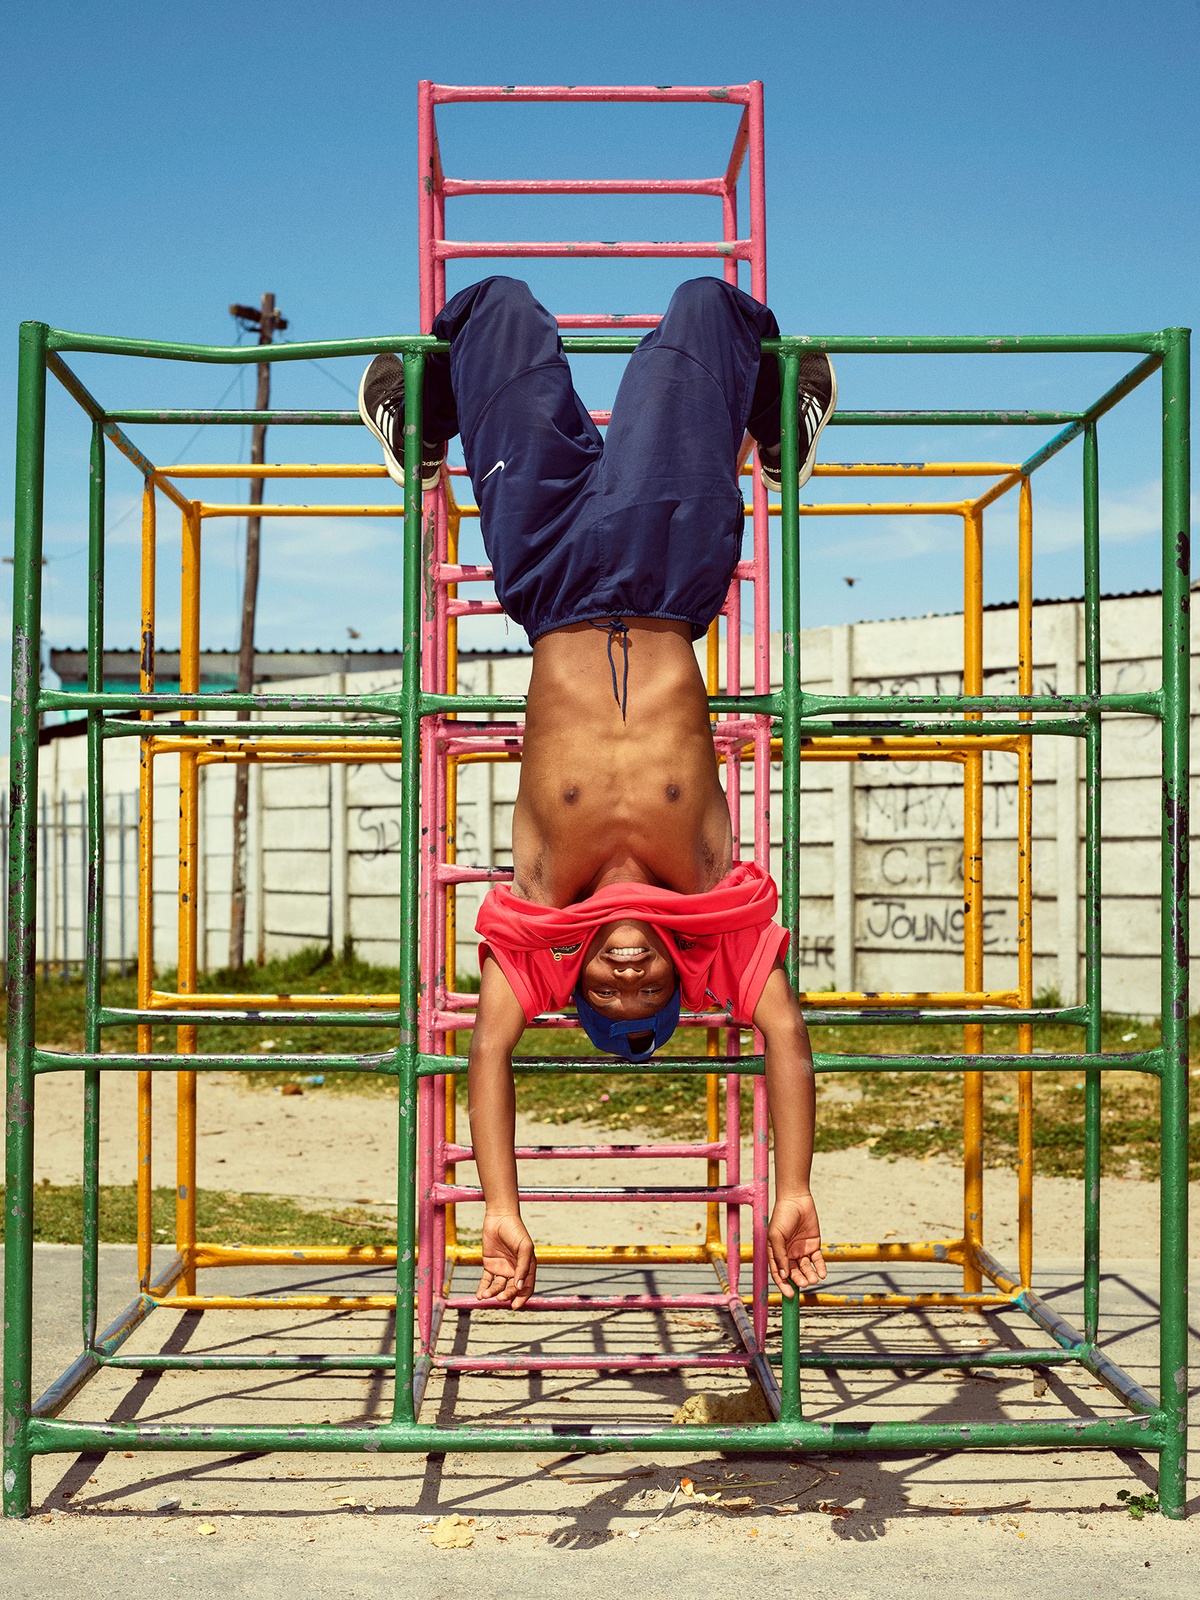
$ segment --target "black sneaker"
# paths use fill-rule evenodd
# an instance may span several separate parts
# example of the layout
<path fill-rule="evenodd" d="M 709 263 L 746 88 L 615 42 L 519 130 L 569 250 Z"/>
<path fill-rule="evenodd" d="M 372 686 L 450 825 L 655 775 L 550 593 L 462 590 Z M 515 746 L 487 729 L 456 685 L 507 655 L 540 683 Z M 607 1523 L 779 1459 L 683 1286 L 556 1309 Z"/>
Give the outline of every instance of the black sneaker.
<path fill-rule="evenodd" d="M 812 475 L 819 438 L 836 407 L 837 397 L 836 377 L 830 359 L 823 353 L 809 352 L 801 357 L 798 391 L 799 446 L 798 451 L 799 466 L 798 486 L 803 486 Z M 765 487 L 771 492 L 780 493 L 782 488 L 782 446 L 776 445 L 758 451 L 761 476 Z"/>
<path fill-rule="evenodd" d="M 363 374 L 358 392 L 358 411 L 363 422 L 382 445 L 387 473 L 399 486 L 404 487 L 404 369 L 402 360 L 393 354 L 381 354 L 373 360 Z M 437 488 L 446 452 L 445 442 L 433 443 L 422 441 L 421 486 L 424 491 Z"/>

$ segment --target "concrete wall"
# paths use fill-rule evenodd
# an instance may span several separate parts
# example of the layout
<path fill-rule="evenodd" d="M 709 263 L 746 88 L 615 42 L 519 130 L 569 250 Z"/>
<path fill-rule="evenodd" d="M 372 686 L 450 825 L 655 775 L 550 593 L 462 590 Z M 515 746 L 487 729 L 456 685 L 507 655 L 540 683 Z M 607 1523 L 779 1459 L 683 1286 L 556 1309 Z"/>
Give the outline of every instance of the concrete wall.
<path fill-rule="evenodd" d="M 801 830 L 801 969 L 808 988 L 938 989 L 962 986 L 962 769 L 950 763 L 862 761 L 851 764 L 807 763 L 803 770 Z M 251 787 L 249 953 L 275 954 L 350 937 L 364 958 L 395 965 L 398 949 L 399 766 L 255 768 Z M 1103 745 L 1104 999 L 1110 1009 L 1147 1014 L 1158 1011 L 1158 737 L 1151 718 L 1109 719 Z M 1080 742 L 1039 737 L 1034 756 L 1034 987 L 1074 1000 L 1081 990 L 1083 769 Z M 804 687 L 837 693 L 958 692 L 961 688 L 962 620 L 949 616 L 807 630 L 801 642 Z M 985 758 L 985 982 L 990 988 L 1015 985 L 1016 758 L 996 751 Z M 232 768 L 207 768 L 202 781 L 201 947 L 211 967 L 227 960 Z M 466 864 L 511 864 L 511 814 L 519 767 L 485 762 L 460 770 L 457 855 Z M 1102 604 L 1102 686 L 1107 693 L 1152 688 L 1159 679 L 1160 600 L 1152 595 L 1114 598 Z M 1082 606 L 1066 601 L 1034 608 L 1035 691 L 1069 694 L 1082 687 Z M 175 762 L 160 758 L 155 822 L 157 962 L 174 965 L 176 828 Z M 1016 610 L 987 612 L 985 627 L 985 690 L 1016 692 Z M 521 693 L 528 679 L 527 656 L 464 658 L 459 681 L 465 693 Z M 50 793 L 83 789 L 84 740 L 72 737 L 42 749 L 42 784 Z M 118 792 L 136 792 L 135 741 L 115 740 L 105 746 L 110 815 Z M 364 692 L 397 686 L 393 673 L 296 681 L 296 692 Z M 476 889 L 459 890 L 458 959 L 463 970 L 474 970 Z M 779 866 L 777 802 L 772 862 Z M 780 649 L 773 642 L 773 677 L 778 680 Z M 743 802 L 746 837 L 750 823 L 748 795 Z"/>

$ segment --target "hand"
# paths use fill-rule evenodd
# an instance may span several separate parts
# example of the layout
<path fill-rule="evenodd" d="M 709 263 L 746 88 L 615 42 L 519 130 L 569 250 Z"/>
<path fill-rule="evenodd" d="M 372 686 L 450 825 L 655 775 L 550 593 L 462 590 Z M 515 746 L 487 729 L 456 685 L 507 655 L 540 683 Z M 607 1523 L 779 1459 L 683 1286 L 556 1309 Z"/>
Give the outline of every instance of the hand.
<path fill-rule="evenodd" d="M 770 1275 L 784 1297 L 790 1298 L 794 1292 L 792 1284 L 804 1289 L 815 1285 L 826 1277 L 826 1269 L 821 1252 L 820 1226 L 814 1200 L 810 1194 L 799 1194 L 791 1197 L 777 1197 L 768 1229 L 768 1258 Z"/>
<path fill-rule="evenodd" d="M 534 1292 L 537 1266 L 533 1242 L 519 1215 L 508 1213 L 495 1216 L 488 1212 L 484 1221 L 482 1245 L 482 1273 L 476 1293 L 478 1299 L 494 1299 L 509 1303 L 513 1309 L 521 1309 Z"/>

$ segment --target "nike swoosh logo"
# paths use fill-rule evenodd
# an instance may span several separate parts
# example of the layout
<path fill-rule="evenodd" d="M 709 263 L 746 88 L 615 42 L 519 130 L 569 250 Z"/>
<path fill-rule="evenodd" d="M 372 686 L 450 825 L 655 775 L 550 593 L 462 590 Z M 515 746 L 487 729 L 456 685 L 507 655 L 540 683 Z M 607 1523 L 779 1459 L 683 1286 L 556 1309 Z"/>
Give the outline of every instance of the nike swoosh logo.
<path fill-rule="evenodd" d="M 497 470 L 503 471 L 505 466 L 505 461 L 499 460 L 480 481 L 484 481 L 493 474 Z"/>

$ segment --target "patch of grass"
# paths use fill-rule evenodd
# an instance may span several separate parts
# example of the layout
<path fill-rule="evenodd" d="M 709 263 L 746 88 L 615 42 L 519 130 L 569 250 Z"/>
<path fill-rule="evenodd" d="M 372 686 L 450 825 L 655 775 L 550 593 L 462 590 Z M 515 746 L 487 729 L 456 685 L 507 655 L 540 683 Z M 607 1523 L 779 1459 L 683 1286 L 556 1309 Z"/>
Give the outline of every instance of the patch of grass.
<path fill-rule="evenodd" d="M 912 1074 L 883 1071 L 822 1076 L 816 1142 L 821 1151 L 867 1146 L 878 1157 L 945 1155 L 954 1159 L 961 1151 L 962 1086 L 957 1074 Z M 705 1130 L 705 1091 L 703 1078 L 677 1079 L 615 1071 L 517 1078 L 518 1106 L 529 1118 L 556 1125 L 580 1119 L 617 1132 L 634 1125 L 661 1135 L 695 1138 Z M 201 977 L 201 993 L 396 993 L 399 973 L 315 948 L 238 973 L 214 972 Z M 1105 1073 L 1101 1133 L 1101 1170 L 1110 1175 L 1156 1177 L 1160 1169 L 1158 1091 L 1154 1079 L 1138 1073 Z M 374 1052 L 394 1047 L 398 1033 L 392 1028 L 276 1027 L 267 1022 L 252 1028 L 226 1023 L 201 1026 L 200 1050 L 257 1053 L 265 1060 L 281 1051 L 311 1054 Z M 1038 1073 L 1035 1077 L 1035 1166 L 1041 1173 L 1082 1177 L 1084 1091 L 1079 1073 Z M 854 1025 L 813 1028 L 814 1049 L 828 1053 L 904 1056 L 913 1053 L 960 1055 L 963 1029 L 950 1024 Z M 37 1039 L 47 1046 L 79 1050 L 84 1046 L 82 981 L 54 979 L 37 989 Z M 988 1074 L 985 1079 L 986 1160 L 997 1167 L 1016 1162 L 1016 1082 L 1011 1074 Z M 1147 1049 L 1158 1044 L 1157 1025 L 1110 1014 L 1102 1020 L 1102 1046 L 1115 1050 Z M 301 1084 L 305 1093 L 396 1095 L 392 1078 L 358 1073 L 327 1075 L 323 1086 Z M 567 1056 L 580 1051 L 579 1034 L 562 1030 L 528 1030 L 517 1054 L 534 1057 Z M 1036 1048 L 1070 1055 L 1083 1050 L 1082 1029 L 1047 1024 L 1034 1030 Z M 704 1053 L 705 1031 L 680 1029 L 663 1053 L 679 1056 Z M 1017 1027 L 999 1023 L 984 1028 L 985 1051 L 1016 1051 Z M 105 984 L 106 1004 L 135 1005 L 134 980 L 110 979 Z M 104 1048 L 125 1051 L 136 1044 L 133 1028 L 105 1029 Z M 251 1087 L 275 1088 L 285 1075 L 251 1067 L 241 1075 Z M 1191 1134 L 1190 1174 L 1200 1178 L 1200 1119 Z M 154 1028 L 155 1048 L 172 1050 L 175 1030 Z M 1192 1022 L 1192 1055 L 1200 1058 L 1200 1017 Z M 174 988 L 175 974 L 160 974 L 159 988 Z"/>
<path fill-rule="evenodd" d="M 331 1212 L 306 1210 L 287 1198 L 199 1190 L 197 1194 L 197 1228 L 200 1239 L 244 1245 L 295 1246 L 385 1244 L 394 1241 L 394 1225 L 369 1212 L 350 1206 Z M 43 1183 L 34 1190 L 34 1240 L 42 1243 L 78 1244 L 82 1241 L 82 1187 Z M 101 1186 L 99 1199 L 100 1237 L 104 1243 L 136 1243 L 136 1187 L 130 1186 Z M 166 1186 L 153 1191 L 152 1226 L 155 1239 L 166 1245 L 174 1241 L 175 1190 Z M 4 1232 L 4 1217 L 0 1213 L 0 1241 Z"/>
<path fill-rule="evenodd" d="M 240 972 L 221 970 L 200 975 L 198 993 L 305 994 L 398 993 L 399 970 L 374 966 L 351 955 L 338 957 L 315 947 L 257 966 L 252 964 Z M 278 1052 L 313 1054 L 369 1054 L 394 1048 L 399 1030 L 389 1027 L 288 1026 L 268 1019 L 253 1024 L 219 1023 L 199 1025 L 199 1048 L 203 1053 L 257 1053 L 265 1059 Z M 73 1050 L 84 1049 L 84 993 L 82 979 L 52 977 L 48 984 L 37 983 L 35 1037 L 45 1047 Z M 394 1084 L 371 1074 L 331 1075 L 325 1082 L 329 1089 L 394 1093 Z M 104 982 L 104 1004 L 124 1009 L 137 1006 L 135 979 L 111 977 Z M 121 1053 L 136 1048 L 136 1027 L 116 1026 L 104 1029 L 102 1048 Z M 156 1051 L 173 1051 L 176 1034 L 174 1026 L 154 1026 L 151 1043 Z M 168 992 L 176 990 L 177 972 L 165 971 L 156 975 L 156 988 Z M 248 1081 L 273 1087 L 282 1081 L 280 1073 L 248 1073 Z"/>

